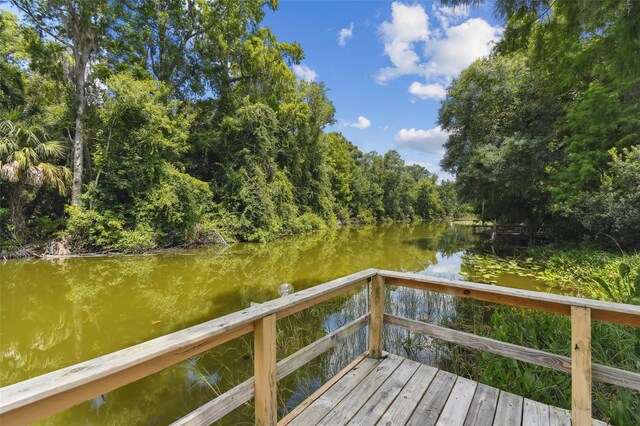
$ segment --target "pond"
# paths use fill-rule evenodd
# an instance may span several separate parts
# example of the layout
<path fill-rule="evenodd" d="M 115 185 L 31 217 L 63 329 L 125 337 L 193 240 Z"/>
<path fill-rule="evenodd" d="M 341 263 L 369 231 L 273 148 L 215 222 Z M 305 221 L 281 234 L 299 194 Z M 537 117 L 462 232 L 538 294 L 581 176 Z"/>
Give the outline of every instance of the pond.
<path fill-rule="evenodd" d="M 480 246 L 468 227 L 439 223 L 420 223 L 349 228 L 288 237 L 266 244 L 239 243 L 225 248 L 209 247 L 149 255 L 72 258 L 61 260 L 10 260 L 1 265 L 0 310 L 0 385 L 4 386 L 117 350 L 278 297 L 278 286 L 290 282 L 296 291 L 371 267 L 461 279 L 465 272 L 461 257 Z M 48 419 L 43 424 L 165 424 L 178 418 L 252 375 L 252 336 L 249 335 Z M 365 292 L 356 292 L 300 313 L 278 323 L 278 359 L 289 354 L 367 311 L 367 298 Z M 280 385 L 281 407 L 293 407 L 364 348 L 364 336 L 361 332 L 351 343 L 341 346 L 284 380 Z M 532 278 L 505 275 L 498 278 L 500 284 L 536 290 L 544 289 Z M 228 424 L 251 423 L 251 408 L 246 406 L 222 421 Z M 440 300 L 439 304 L 446 308 L 448 302 Z M 394 298 L 408 297 L 399 293 Z"/>

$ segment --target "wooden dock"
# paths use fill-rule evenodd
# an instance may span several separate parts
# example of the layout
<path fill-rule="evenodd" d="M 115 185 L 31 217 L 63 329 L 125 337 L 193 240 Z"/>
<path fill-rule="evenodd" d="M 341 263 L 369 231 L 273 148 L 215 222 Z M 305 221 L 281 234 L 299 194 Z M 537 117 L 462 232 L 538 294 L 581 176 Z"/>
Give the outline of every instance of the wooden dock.
<path fill-rule="evenodd" d="M 517 426 L 571 426 L 571 413 L 567 410 L 547 405 L 470 380 L 433 367 L 394 355 L 389 353 L 385 358 L 377 359 L 361 356 L 315 393 L 279 422 L 279 426 L 341 425 L 416 426 L 451 425 L 472 426 L 512 425 Z M 592 419 L 592 426 L 605 426 L 605 422 Z"/>
<path fill-rule="evenodd" d="M 254 376 L 229 390 L 176 421 L 174 425 L 207 425 L 215 422 L 252 399 L 255 403 L 255 424 L 277 426 L 277 382 L 365 327 L 368 331 L 368 356 L 359 356 L 345 369 L 322 386 L 317 392 L 282 419 L 280 423 L 337 425 L 346 424 L 420 424 L 458 425 L 475 424 L 528 425 L 547 424 L 592 425 L 592 379 L 640 391 L 640 374 L 591 362 L 591 325 L 594 320 L 640 328 L 640 306 L 629 305 L 383 270 L 369 269 L 172 333 L 137 345 L 8 386 L 0 388 L 0 422 L 3 426 L 28 424 L 43 419 L 152 374 L 252 332 L 254 337 Z M 403 287 L 568 316 L 571 320 L 571 357 L 550 353 L 407 318 L 384 313 L 385 289 L 389 287 Z M 403 328 L 436 339 L 553 369 L 571 375 L 571 412 L 528 400 L 526 395 L 515 395 L 430 367 L 383 352 L 385 325 Z M 369 312 L 281 360 L 276 358 L 276 322 L 281 319 L 350 291 L 369 287 Z"/>

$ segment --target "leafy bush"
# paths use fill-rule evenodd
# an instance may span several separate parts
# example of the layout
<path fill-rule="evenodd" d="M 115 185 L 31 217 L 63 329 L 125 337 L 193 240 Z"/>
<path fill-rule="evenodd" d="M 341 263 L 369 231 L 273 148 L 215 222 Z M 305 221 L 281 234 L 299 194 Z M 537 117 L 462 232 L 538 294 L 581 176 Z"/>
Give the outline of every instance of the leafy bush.
<path fill-rule="evenodd" d="M 369 209 L 364 209 L 359 212 L 357 216 L 358 221 L 362 223 L 363 224 L 369 225 L 374 224 L 376 223 L 376 219 L 373 215 L 371 210 Z"/>
<path fill-rule="evenodd" d="M 172 164 L 165 163 L 157 186 L 151 190 L 145 198 L 139 202 L 139 210 L 138 221 L 150 225 L 162 238 L 163 244 L 175 244 L 190 242 L 194 239 L 195 226 L 203 221 L 208 208 L 214 195 L 207 184 L 179 171 Z"/>
<path fill-rule="evenodd" d="M 157 246 L 153 229 L 147 224 L 139 224 L 135 230 L 125 230 L 121 232 L 121 236 L 114 248 L 125 253 L 139 253 L 156 248 Z"/>
<path fill-rule="evenodd" d="M 123 227 L 123 221 L 119 218 L 110 210 L 104 210 L 100 212 L 96 210 L 91 210 L 78 206 L 66 206 L 66 212 L 68 215 L 66 230 L 63 235 L 74 251 L 112 250 L 117 248 L 122 237 Z"/>
<path fill-rule="evenodd" d="M 610 152 L 612 159 L 610 173 L 604 177 L 600 189 L 594 193 L 587 194 L 581 199 L 575 212 L 577 217 L 585 228 L 593 234 L 603 233 L 611 236 L 619 243 L 624 246 L 631 246 L 640 243 L 640 144 L 624 150 L 621 155 L 613 148 Z"/>
<path fill-rule="evenodd" d="M 306 233 L 313 232 L 318 230 L 327 229 L 327 224 L 323 220 L 323 219 L 316 214 L 311 212 L 307 212 L 302 215 L 296 219 L 295 224 L 295 231 L 298 233 Z"/>

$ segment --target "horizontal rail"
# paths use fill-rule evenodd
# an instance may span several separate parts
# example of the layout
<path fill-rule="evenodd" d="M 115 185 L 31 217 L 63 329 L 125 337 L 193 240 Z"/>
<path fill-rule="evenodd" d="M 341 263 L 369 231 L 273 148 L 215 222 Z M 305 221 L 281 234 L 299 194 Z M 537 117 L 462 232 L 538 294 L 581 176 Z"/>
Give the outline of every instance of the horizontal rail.
<path fill-rule="evenodd" d="M 571 374 L 572 366 L 571 358 L 488 338 L 435 325 L 391 315 L 384 314 L 384 323 L 397 326 L 434 338 L 471 348 L 549 368 L 566 373 Z M 592 364 L 592 379 L 640 391 L 640 374 L 598 364 Z"/>
<path fill-rule="evenodd" d="M 64 410 L 159 371 L 252 331 L 254 321 L 272 314 L 280 318 L 321 302 L 362 285 L 378 273 L 376 269 L 368 269 L 240 311 L 112 353 L 5 387 L 0 389 L 0 423 L 5 425 L 30 423 Z"/>
<path fill-rule="evenodd" d="M 640 306 L 594 300 L 512 288 L 454 280 L 444 279 L 409 273 L 404 273 L 382 270 L 378 273 L 385 277 L 386 284 L 396 285 L 423 290 L 438 292 L 455 296 L 525 308 L 564 315 L 571 315 L 571 306 L 590 308 L 592 319 L 605 322 L 622 324 L 627 326 L 640 327 Z"/>
<path fill-rule="evenodd" d="M 640 307 L 629 305 L 453 280 L 449 280 L 407 273 L 369 269 L 237 312 L 106 355 L 12 385 L 0 389 L 0 422 L 4 425 L 29 423 L 59 412 L 142 378 L 253 331 L 256 324 L 268 317 L 280 319 L 364 285 L 370 279 L 377 276 L 386 283 L 484 301 L 566 315 L 571 315 L 572 306 L 589 309 L 591 319 L 640 327 Z M 499 342 L 505 355 L 526 361 L 537 359 L 537 364 L 569 372 L 571 359 L 517 346 L 516 354 L 505 342 Z M 297 353 L 277 364 L 273 363 L 277 377 L 306 363 L 314 352 L 327 350 L 331 341 L 329 335 L 308 347 L 309 353 Z M 637 389 L 638 375 L 613 368 L 595 365 L 592 378 L 619 384 L 625 383 L 633 389 Z M 212 401 L 220 407 L 238 407 L 254 394 L 255 383 L 247 381 Z M 447 331 L 468 343 L 474 340 L 465 334 L 451 330 Z M 375 354 L 381 347 L 381 342 L 374 339 L 368 343 Z M 382 309 L 374 311 L 378 314 L 374 321 L 382 321 Z M 477 346 L 488 345 L 487 341 L 475 340 Z M 384 316 L 389 321 L 398 321 L 397 317 Z M 431 327 L 430 333 L 442 332 Z M 367 323 L 375 319 L 367 317 Z M 490 339 L 474 336 L 478 339 Z"/>
<path fill-rule="evenodd" d="M 184 426 L 207 425 L 213 423 L 250 400 L 254 395 L 254 389 L 255 379 L 252 377 L 190 413 L 173 423 L 172 426 Z M 326 335 L 277 363 L 277 380 L 284 378 L 323 353 L 334 347 L 339 343 L 350 337 L 368 325 L 371 315 L 367 314 Z"/>

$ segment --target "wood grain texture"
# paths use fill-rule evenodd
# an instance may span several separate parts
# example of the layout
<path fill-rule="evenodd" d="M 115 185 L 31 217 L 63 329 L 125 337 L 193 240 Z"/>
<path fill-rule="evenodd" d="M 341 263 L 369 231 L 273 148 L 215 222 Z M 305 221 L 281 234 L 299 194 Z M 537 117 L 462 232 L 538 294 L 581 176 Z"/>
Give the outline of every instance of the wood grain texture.
<path fill-rule="evenodd" d="M 348 395 L 375 369 L 385 360 L 369 358 L 367 357 L 319 397 L 312 402 L 305 410 L 296 417 L 290 421 L 289 425 L 300 426 L 315 425 L 336 405 L 344 399 Z"/>
<path fill-rule="evenodd" d="M 274 313 L 272 315 L 256 320 L 254 324 L 254 378 L 255 390 L 254 394 L 255 402 L 255 424 L 259 426 L 274 426 L 277 422 L 277 391 L 276 368 L 276 317 Z"/>
<path fill-rule="evenodd" d="M 367 279 L 378 274 L 376 269 L 368 269 L 240 311 L 121 350 L 0 389 L 3 397 L 0 401 L 0 421 L 3 425 L 27 424 L 64 410 L 85 401 L 147 376 L 247 333 L 253 329 L 253 322 L 257 319 L 279 312 L 281 317 L 321 302 L 365 283 Z"/>
<path fill-rule="evenodd" d="M 523 400 L 523 397 L 502 391 L 500 393 L 493 424 L 496 426 L 516 426 L 522 424 Z"/>
<path fill-rule="evenodd" d="M 457 377 L 450 373 L 440 370 L 427 389 L 422 399 L 409 419 L 406 425 L 415 426 L 430 426 L 435 425 L 454 385 Z"/>
<path fill-rule="evenodd" d="M 356 426 L 359 425 L 371 425 L 376 424 L 403 388 L 419 368 L 420 364 L 414 361 L 405 359 L 393 373 L 354 415 L 347 424 Z"/>
<path fill-rule="evenodd" d="M 531 400 L 525 398 L 523 408 L 523 419 L 522 421 L 523 425 L 538 426 L 549 426 L 550 422 L 550 414 L 548 405 Z"/>
<path fill-rule="evenodd" d="M 387 409 L 383 416 L 377 424 L 380 426 L 392 426 L 403 425 L 407 422 L 428 388 L 438 371 L 436 368 L 425 365 L 421 365 L 416 372 L 407 383 L 393 402 Z"/>
<path fill-rule="evenodd" d="M 285 426 L 287 425 L 317 399 L 325 393 L 329 389 L 346 375 L 356 368 L 360 362 L 364 360 L 368 354 L 366 351 L 365 353 L 357 357 L 337 374 L 319 388 L 312 394 L 280 420 L 277 426 Z"/>
<path fill-rule="evenodd" d="M 388 355 L 366 378 L 337 404 L 333 406 L 329 412 L 316 424 L 325 426 L 345 425 L 358 411 L 386 380 L 390 377 L 403 361 L 403 358 L 393 355 Z"/>
<path fill-rule="evenodd" d="M 499 395 L 499 390 L 495 388 L 482 384 L 478 384 L 476 391 L 464 422 L 464 426 L 491 426 L 493 423 Z"/>
<path fill-rule="evenodd" d="M 571 310 L 571 323 L 572 371 L 571 375 L 572 379 L 572 423 L 575 425 L 588 425 L 591 421 L 592 417 L 591 358 L 591 312 L 589 308 L 573 306 Z"/>
<path fill-rule="evenodd" d="M 251 399 L 254 395 L 254 377 L 248 380 L 226 392 L 173 423 L 172 426 L 185 425 L 205 425 L 213 423 Z M 280 380 L 311 360 L 335 346 L 340 342 L 356 333 L 368 324 L 368 315 L 364 315 L 316 341 L 277 363 L 276 379 Z M 352 369 L 364 356 L 356 357 L 357 362 L 350 364 Z"/>
<path fill-rule="evenodd" d="M 462 425 L 465 420 L 476 390 L 477 382 L 462 377 L 458 377 L 439 418 L 436 424 L 438 426 L 457 426 Z"/>
<path fill-rule="evenodd" d="M 171 426 L 192 426 L 209 425 L 223 417 L 250 400 L 254 397 L 255 389 L 255 381 L 253 377 L 222 394 L 210 402 L 202 406 L 176 421 L 171 424 Z"/>
<path fill-rule="evenodd" d="M 549 406 L 549 420 L 550 426 L 571 426 L 571 414 L 569 410 L 564 409 L 552 406 Z"/>
<path fill-rule="evenodd" d="M 376 276 L 372 278 L 371 285 L 371 316 L 369 330 L 369 356 L 376 358 L 380 358 L 382 355 L 383 329 L 385 296 L 384 289 L 384 278 L 380 276 Z"/>
<path fill-rule="evenodd" d="M 492 285 L 473 283 L 457 280 L 451 280 L 410 273 L 405 273 L 383 270 L 379 270 L 379 274 L 385 277 L 387 284 L 397 285 L 424 290 L 432 291 L 472 299 L 526 308 L 565 315 L 570 315 L 570 306 L 580 306 L 590 308 L 592 312 L 592 319 L 600 321 L 640 327 L 640 306 L 580 298 Z"/>
<path fill-rule="evenodd" d="M 476 349 L 549 368 L 570 374 L 572 369 L 571 358 L 504 342 L 451 329 L 391 315 L 385 314 L 385 324 L 397 326 L 432 337 Z M 592 364 L 592 379 L 640 391 L 640 374 L 597 364 Z"/>

